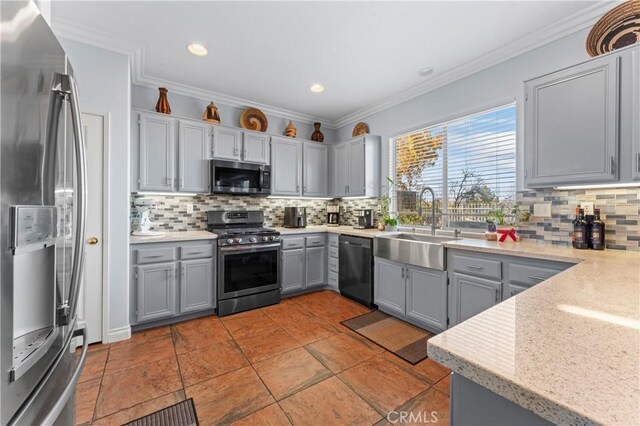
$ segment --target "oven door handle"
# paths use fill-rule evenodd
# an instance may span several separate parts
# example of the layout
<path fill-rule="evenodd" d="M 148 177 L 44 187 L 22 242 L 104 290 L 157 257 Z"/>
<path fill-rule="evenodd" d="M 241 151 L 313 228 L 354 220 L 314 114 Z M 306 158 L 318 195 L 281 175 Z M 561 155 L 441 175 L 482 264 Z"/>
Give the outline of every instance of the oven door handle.
<path fill-rule="evenodd" d="M 219 251 L 222 253 L 245 252 L 255 252 L 262 251 L 271 250 L 275 248 L 279 249 L 281 247 L 279 242 L 272 244 L 259 244 L 243 245 L 235 246 L 219 247 Z"/>

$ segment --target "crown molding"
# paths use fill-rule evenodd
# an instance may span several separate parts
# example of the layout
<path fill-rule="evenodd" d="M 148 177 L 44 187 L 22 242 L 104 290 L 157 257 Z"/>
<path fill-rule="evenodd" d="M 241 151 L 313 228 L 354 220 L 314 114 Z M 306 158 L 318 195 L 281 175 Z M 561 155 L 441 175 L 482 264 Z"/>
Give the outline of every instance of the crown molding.
<path fill-rule="evenodd" d="M 130 60 L 132 84 L 151 88 L 168 87 L 173 93 L 207 101 L 214 100 L 222 104 L 234 107 L 245 108 L 249 107 L 258 108 L 266 114 L 305 123 L 322 122 L 325 128 L 336 129 L 335 121 L 322 117 L 317 117 L 274 106 L 261 103 L 247 99 L 232 96 L 152 76 L 146 72 L 145 61 L 145 47 L 141 45 L 133 45 L 127 40 L 55 17 L 51 20 L 54 33 L 58 36 L 94 46 L 128 56 Z"/>
<path fill-rule="evenodd" d="M 332 120 L 325 117 L 317 117 L 254 101 L 217 92 L 204 90 L 197 87 L 160 78 L 147 74 L 145 66 L 145 49 L 142 45 L 134 46 L 127 40 L 64 20 L 52 16 L 52 26 L 55 33 L 59 36 L 129 56 L 132 76 L 132 84 L 153 88 L 168 87 L 174 93 L 208 101 L 212 99 L 226 105 L 243 108 L 250 107 L 259 108 L 266 114 L 306 123 L 321 121 L 326 128 L 337 129 L 415 98 L 491 67 L 585 28 L 592 25 L 618 1 L 602 1 L 566 18 L 472 60 L 432 78 L 425 82 L 407 89 L 356 111 L 338 120 Z"/>
<path fill-rule="evenodd" d="M 336 120 L 335 125 L 340 128 L 351 123 L 359 121 L 369 116 L 388 109 L 491 67 L 588 27 L 592 25 L 603 15 L 611 9 L 613 3 L 620 3 L 620 1 L 602 1 L 564 19 L 505 45 L 485 55 L 478 57 L 440 75 L 435 76 L 427 81 L 391 96 L 379 102 L 356 111 L 340 119 Z"/>

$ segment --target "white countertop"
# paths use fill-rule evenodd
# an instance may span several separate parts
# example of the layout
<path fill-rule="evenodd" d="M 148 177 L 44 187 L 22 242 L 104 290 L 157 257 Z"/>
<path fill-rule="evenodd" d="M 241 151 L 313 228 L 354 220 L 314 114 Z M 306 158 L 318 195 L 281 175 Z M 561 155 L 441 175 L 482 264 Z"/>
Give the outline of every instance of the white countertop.
<path fill-rule="evenodd" d="M 208 240 L 217 239 L 216 235 L 207 231 L 201 230 L 203 231 L 174 231 L 166 232 L 160 236 L 147 237 L 143 236 L 136 236 L 130 235 L 129 240 L 131 244 L 147 243 L 170 242 L 196 240 Z"/>
<path fill-rule="evenodd" d="M 312 225 L 304 228 L 289 228 L 279 227 L 273 228 L 281 233 L 281 235 L 303 234 L 312 233 L 321 233 L 326 232 L 331 233 L 365 237 L 373 238 L 378 235 L 386 233 L 384 231 L 380 231 L 375 228 L 369 229 L 355 229 L 351 226 L 336 226 L 316 225 Z"/>
<path fill-rule="evenodd" d="M 555 423 L 564 424 L 640 425 L 640 253 L 611 250 L 602 251 L 582 250 L 532 242 L 500 243 L 477 240 L 461 240 L 444 244 L 450 248 L 579 263 L 540 284 L 503 302 L 428 340 L 428 355 L 461 375 Z"/>

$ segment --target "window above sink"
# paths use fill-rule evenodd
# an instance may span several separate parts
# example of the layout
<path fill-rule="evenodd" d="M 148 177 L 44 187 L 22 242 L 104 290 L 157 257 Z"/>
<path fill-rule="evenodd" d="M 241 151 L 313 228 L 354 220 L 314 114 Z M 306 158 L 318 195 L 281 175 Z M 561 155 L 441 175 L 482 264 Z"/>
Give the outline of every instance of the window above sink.
<path fill-rule="evenodd" d="M 500 203 L 515 201 L 516 187 L 516 106 L 514 102 L 499 107 L 449 121 L 433 125 L 399 136 L 392 140 L 390 150 L 390 174 L 395 182 L 391 210 L 397 213 L 400 225 L 411 226 L 431 225 L 430 214 L 432 208 L 430 196 L 422 200 L 423 218 L 417 216 L 419 191 L 425 186 L 433 187 L 436 198 L 436 226 L 443 228 L 455 228 L 485 230 L 485 216 L 487 212 L 497 209 Z"/>

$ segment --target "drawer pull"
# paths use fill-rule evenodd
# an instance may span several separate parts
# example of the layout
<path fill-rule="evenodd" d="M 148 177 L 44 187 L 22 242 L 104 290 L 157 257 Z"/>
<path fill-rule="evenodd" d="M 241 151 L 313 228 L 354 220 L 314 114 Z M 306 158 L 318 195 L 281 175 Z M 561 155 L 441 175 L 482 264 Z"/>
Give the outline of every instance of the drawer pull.
<path fill-rule="evenodd" d="M 187 254 L 202 254 L 205 252 L 203 251 L 191 251 L 187 252 Z"/>
<path fill-rule="evenodd" d="M 165 256 L 162 255 L 145 255 L 147 256 L 143 256 L 143 258 L 160 258 Z"/>
<path fill-rule="evenodd" d="M 471 265 L 469 265 L 465 266 L 469 269 L 473 270 L 477 270 L 479 271 L 484 269 L 484 267 Z"/>
<path fill-rule="evenodd" d="M 548 278 L 543 277 L 533 276 L 528 276 L 528 278 L 532 280 L 543 281 L 547 279 Z"/>

